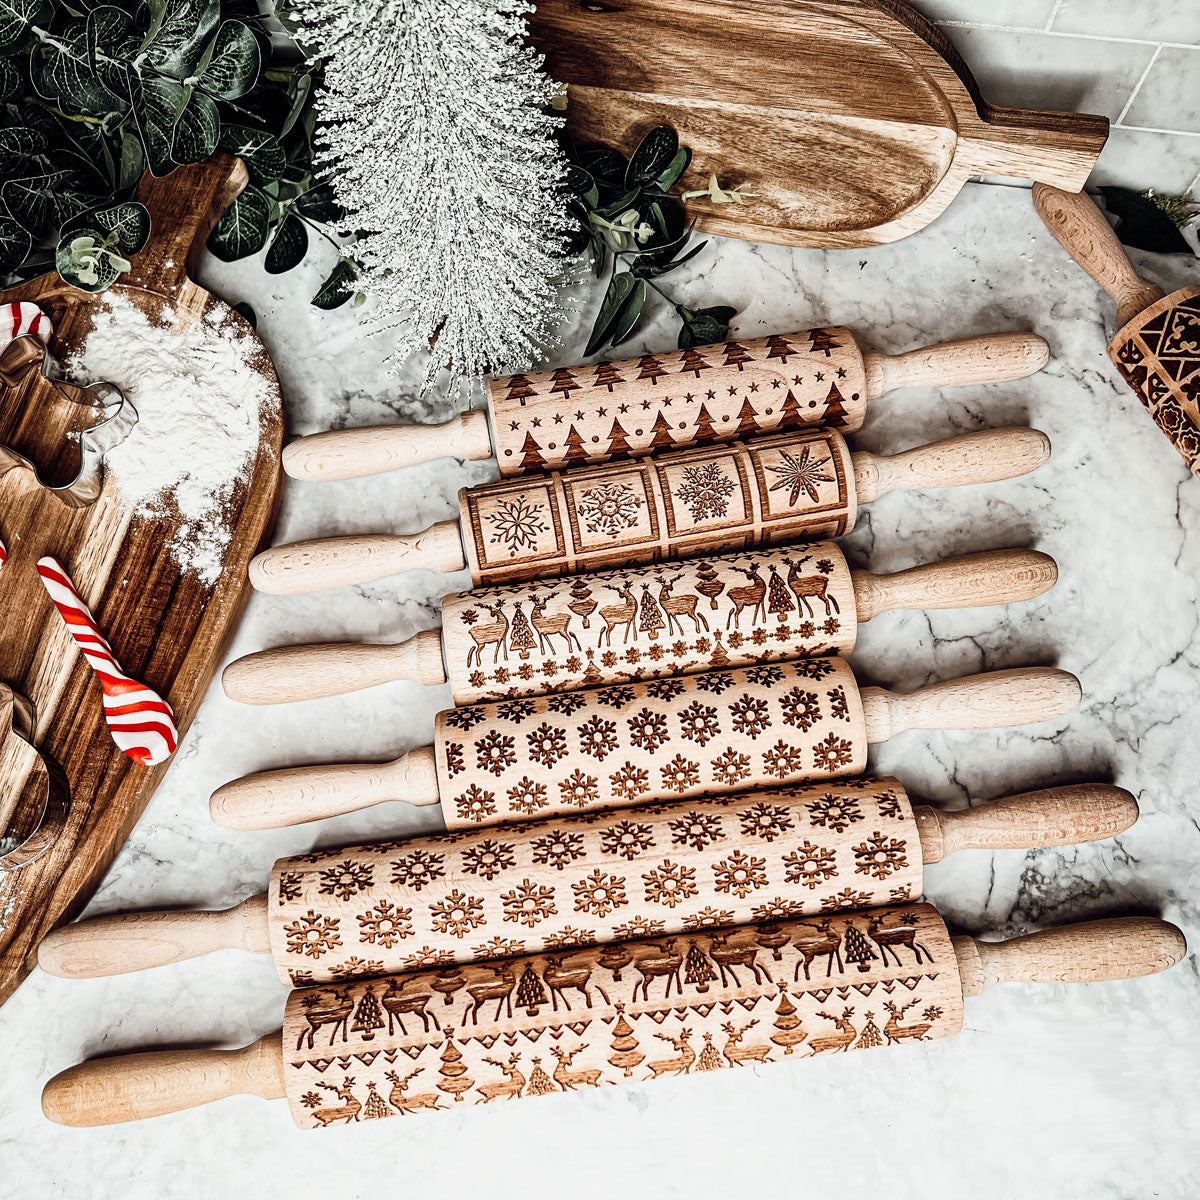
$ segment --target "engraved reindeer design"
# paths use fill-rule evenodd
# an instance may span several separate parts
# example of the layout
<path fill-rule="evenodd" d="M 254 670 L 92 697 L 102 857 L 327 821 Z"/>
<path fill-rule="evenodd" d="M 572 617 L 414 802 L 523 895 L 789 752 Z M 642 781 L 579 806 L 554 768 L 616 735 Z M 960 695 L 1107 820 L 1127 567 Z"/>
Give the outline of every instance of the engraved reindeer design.
<path fill-rule="evenodd" d="M 585 963 L 571 967 L 563 967 L 564 955 L 547 955 L 543 979 L 550 991 L 553 1011 L 557 1011 L 557 999 L 561 998 L 567 1010 L 572 1010 L 565 992 L 570 989 L 576 990 L 582 994 L 587 1007 L 591 1007 L 591 997 L 587 986 L 591 972 L 590 964 Z"/>
<path fill-rule="evenodd" d="M 474 644 L 468 651 L 466 666 L 471 667 L 473 657 L 476 666 L 482 667 L 482 652 L 485 646 L 493 646 L 493 665 L 498 663 L 502 651 L 506 661 L 508 657 L 507 640 L 509 620 L 504 611 L 502 603 L 490 604 L 485 603 L 480 606 L 491 615 L 493 620 L 487 623 L 471 626 L 469 632 Z"/>
<path fill-rule="evenodd" d="M 421 1073 L 421 1068 L 418 1067 L 402 1078 L 394 1071 L 387 1072 L 385 1078 L 393 1084 L 389 1097 L 389 1103 L 401 1113 L 424 1109 L 440 1109 L 439 1098 L 435 1093 L 420 1093 L 408 1096 L 407 1090 L 411 1081 Z"/>
<path fill-rule="evenodd" d="M 820 1010 L 816 1015 L 834 1023 L 837 1028 L 837 1032 L 809 1038 L 808 1051 L 810 1056 L 818 1053 L 843 1051 L 852 1046 L 859 1033 L 850 1020 L 854 1010 L 848 1006 L 839 1017 Z"/>
<path fill-rule="evenodd" d="M 551 639 L 556 636 L 562 636 L 566 644 L 566 649 L 569 654 L 573 644 L 576 649 L 583 650 L 579 640 L 569 629 L 571 616 L 569 612 L 556 614 L 548 617 L 544 615 L 547 602 L 544 597 L 538 597 L 533 600 L 530 622 L 538 637 L 539 649 L 543 655 L 552 653 L 554 648 Z"/>
<path fill-rule="evenodd" d="M 840 951 L 841 945 L 841 933 L 833 930 L 831 920 L 827 918 L 816 921 L 813 925 L 804 926 L 811 932 L 792 936 L 793 944 L 802 957 L 802 963 L 797 963 L 794 975 L 794 982 L 798 981 L 802 966 L 805 979 L 810 979 L 810 966 L 815 959 L 823 955 L 827 956 L 827 964 L 826 977 L 831 976 L 835 960 L 839 971 L 843 971 L 843 963 Z"/>
<path fill-rule="evenodd" d="M 675 940 L 664 944 L 654 943 L 658 953 L 645 956 L 634 963 L 642 978 L 635 984 L 633 1000 L 636 1001 L 638 988 L 642 988 L 644 1000 L 649 1001 L 648 991 L 650 983 L 653 979 L 662 977 L 666 979 L 664 998 L 669 997 L 673 980 L 678 994 L 682 994 L 682 985 L 679 975 L 684 956 L 682 952 L 677 950 Z"/>
<path fill-rule="evenodd" d="M 624 642 L 628 642 L 633 632 L 633 625 L 637 612 L 637 600 L 630 585 L 627 581 L 623 586 L 617 586 L 613 589 L 623 598 L 623 604 L 600 607 L 600 615 L 606 625 L 598 640 L 598 645 L 604 644 L 611 647 L 612 632 L 619 626 L 625 625 Z"/>
<path fill-rule="evenodd" d="M 741 613 L 748 607 L 751 611 L 751 624 L 765 616 L 764 602 L 766 593 L 766 585 L 757 564 L 748 570 L 744 568 L 732 568 L 750 581 L 748 585 L 728 589 L 727 596 L 733 605 L 726 623 L 727 631 L 731 623 L 735 629 L 739 627 Z"/>
<path fill-rule="evenodd" d="M 840 607 L 835 597 L 827 595 L 828 581 L 827 577 L 819 573 L 807 577 L 802 575 L 800 568 L 805 562 L 811 561 L 813 556 L 805 555 L 798 560 L 789 562 L 787 578 L 788 585 L 797 598 L 802 609 L 810 616 L 815 615 L 815 610 L 810 598 L 815 598 L 823 603 L 825 614 L 830 615 L 834 612 L 840 613 Z"/>
<path fill-rule="evenodd" d="M 897 947 L 906 946 L 912 951 L 915 965 L 924 961 L 932 962 L 932 956 L 922 944 L 916 941 L 915 915 L 908 913 L 902 914 L 900 918 L 901 924 L 889 927 L 882 924 L 882 918 L 877 914 L 873 913 L 868 916 L 867 936 L 879 947 L 883 964 L 887 966 L 889 951 L 895 960 L 895 964 L 898 968 L 902 963 Z"/>
<path fill-rule="evenodd" d="M 473 1024 L 478 1024 L 478 1017 L 481 1006 L 491 1000 L 497 1000 L 497 1005 L 494 1020 L 499 1020 L 501 1009 L 506 1007 L 508 1019 L 512 1019 L 512 994 L 517 984 L 512 962 L 505 961 L 489 965 L 496 978 L 469 985 L 467 989 L 472 1001 L 463 1012 L 462 1026 L 466 1024 L 469 1017 Z"/>
<path fill-rule="evenodd" d="M 709 626 L 703 614 L 697 611 L 698 596 L 694 594 L 677 597 L 672 596 L 673 583 L 665 580 L 659 580 L 659 605 L 667 621 L 668 636 L 674 632 L 677 624 L 680 635 L 684 633 L 682 618 L 687 617 L 692 620 L 695 632 L 699 632 L 701 628 L 708 632 Z"/>
<path fill-rule="evenodd" d="M 507 1063 L 486 1056 L 482 1061 L 500 1069 L 504 1076 L 504 1080 L 480 1084 L 477 1091 L 488 1101 L 504 1098 L 519 1098 L 526 1082 L 526 1077 L 518 1068 L 519 1054 L 515 1052 L 510 1055 Z"/>
<path fill-rule="evenodd" d="M 568 1053 L 560 1047 L 554 1046 L 551 1051 L 558 1061 L 552 1077 L 563 1091 L 572 1091 L 577 1085 L 596 1086 L 602 1074 L 600 1069 L 592 1068 L 576 1071 L 569 1071 L 570 1063 L 583 1047 L 578 1047 Z"/>
<path fill-rule="evenodd" d="M 393 977 L 388 982 L 386 990 L 380 998 L 381 1005 L 388 1015 L 388 1035 L 393 1036 L 393 1023 L 398 1024 L 403 1035 L 408 1036 L 401 1015 L 406 1013 L 420 1017 L 425 1034 L 429 1034 L 429 1023 L 432 1019 L 434 1029 L 442 1030 L 435 1013 L 425 1011 L 432 996 L 430 992 L 403 993 L 404 981 Z"/>
<path fill-rule="evenodd" d="M 740 1027 L 731 1022 L 722 1023 L 722 1030 L 728 1035 L 722 1053 L 732 1067 L 748 1061 L 763 1063 L 767 1061 L 770 1054 L 770 1046 L 764 1043 L 758 1043 L 743 1047 L 740 1044 L 747 1031 L 759 1023 L 757 1019 L 753 1019 Z"/>
<path fill-rule="evenodd" d="M 773 982 L 766 968 L 758 964 L 756 960 L 759 947 L 753 942 L 740 946 L 729 946 L 728 941 L 729 933 L 712 933 L 709 954 L 718 965 L 721 987 L 727 986 L 726 974 L 732 978 L 735 986 L 741 987 L 741 981 L 733 968 L 737 966 L 748 968 L 752 973 L 755 983 Z"/>
<path fill-rule="evenodd" d="M 661 1032 L 655 1033 L 656 1037 L 671 1044 L 677 1052 L 677 1057 L 669 1059 L 647 1062 L 652 1078 L 673 1074 L 686 1075 L 696 1060 L 696 1052 L 689 1044 L 691 1031 L 686 1027 L 681 1030 L 677 1038 Z"/>
<path fill-rule="evenodd" d="M 332 1026 L 328 1045 L 332 1046 L 340 1028 L 343 1042 L 347 1040 L 348 1035 L 347 1024 L 353 1009 L 353 1002 L 350 998 L 331 997 L 323 992 L 303 998 L 304 1015 L 308 1028 L 301 1030 L 296 1049 L 301 1049 L 306 1040 L 309 1049 L 314 1049 L 314 1036 L 324 1024 Z"/>
<path fill-rule="evenodd" d="M 888 1045 L 899 1043 L 906 1039 L 923 1040 L 932 1026 L 932 1021 L 926 1021 L 903 1026 L 899 1023 L 905 1012 L 919 1001 L 915 999 L 902 1006 L 898 1006 L 890 1001 L 885 1002 L 885 1007 L 890 1015 L 882 1031 Z"/>
<path fill-rule="evenodd" d="M 341 1086 L 322 1082 L 318 1082 L 316 1086 L 334 1093 L 344 1103 L 339 1106 L 313 1110 L 312 1116 L 322 1128 L 343 1120 L 348 1124 L 358 1120 L 362 1105 L 355 1097 L 351 1090 L 355 1083 L 354 1077 L 346 1076 Z"/>

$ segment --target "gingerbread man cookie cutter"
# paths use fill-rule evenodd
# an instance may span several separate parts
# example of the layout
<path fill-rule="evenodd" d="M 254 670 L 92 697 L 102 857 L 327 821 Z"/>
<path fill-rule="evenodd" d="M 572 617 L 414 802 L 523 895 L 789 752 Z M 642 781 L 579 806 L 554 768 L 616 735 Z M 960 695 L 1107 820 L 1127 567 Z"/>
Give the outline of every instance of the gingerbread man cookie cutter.
<path fill-rule="evenodd" d="M 64 830 L 69 806 L 69 785 L 61 768 L 34 745 L 35 714 L 32 703 L 5 684 L 0 684 L 0 750 L 16 741 L 17 754 L 5 754 L 3 760 L 11 765 L 29 769 L 25 781 L 37 774 L 44 778 L 44 795 L 40 815 L 29 832 L 14 846 L 0 854 L 0 875 L 27 865 L 50 849 Z M 0 779 L 0 803 L 4 800 L 3 789 L 8 785 Z M 0 828 L 0 846 L 3 842 L 4 829 Z"/>
<path fill-rule="evenodd" d="M 76 476 L 64 485 L 49 484 L 30 460 L 9 446 L 0 445 L 0 476 L 15 468 L 31 471 L 40 485 L 50 491 L 69 507 L 87 507 L 98 498 L 104 485 L 104 457 L 128 437 L 138 421 L 138 411 L 115 384 L 99 382 L 83 386 L 50 375 L 50 356 L 44 343 L 33 334 L 24 334 L 11 341 L 0 355 L 0 385 L 10 388 L 20 387 L 33 369 L 63 397 L 94 412 L 98 403 L 104 415 L 102 420 L 78 434 L 80 465 Z"/>

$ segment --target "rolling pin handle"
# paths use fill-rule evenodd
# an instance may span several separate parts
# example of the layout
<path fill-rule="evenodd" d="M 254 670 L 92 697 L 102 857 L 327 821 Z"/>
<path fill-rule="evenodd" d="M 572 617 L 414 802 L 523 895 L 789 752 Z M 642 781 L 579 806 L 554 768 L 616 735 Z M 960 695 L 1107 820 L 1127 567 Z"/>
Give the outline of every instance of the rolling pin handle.
<path fill-rule="evenodd" d="M 38 965 L 49 974 L 63 978 L 97 978 L 133 972 L 203 956 L 222 949 L 240 949 L 257 954 L 270 954 L 266 894 L 256 895 L 226 910 L 164 910 L 103 916 L 60 927 L 49 934 L 38 949 Z"/>
<path fill-rule="evenodd" d="M 887 491 L 941 488 L 1002 481 L 1025 475 L 1044 464 L 1050 458 L 1050 441 L 1043 432 L 1027 427 L 1014 427 L 979 431 L 924 445 L 896 455 L 882 456 L 861 452 L 852 454 L 851 459 L 858 503 L 869 503 Z"/>
<path fill-rule="evenodd" d="M 943 387 L 1019 379 L 1032 375 L 1046 366 L 1050 357 L 1049 345 L 1044 338 L 1029 332 L 1011 332 L 976 336 L 924 347 L 897 355 L 886 355 L 870 352 L 864 355 L 867 400 L 875 400 L 892 390 L 908 387 Z"/>
<path fill-rule="evenodd" d="M 255 556 L 249 564 L 249 580 L 256 590 L 275 595 L 303 594 L 366 583 L 409 570 L 426 569 L 450 573 L 463 569 L 466 563 L 458 521 L 449 520 L 436 523 L 420 533 L 409 535 L 356 535 L 311 540 L 273 547 Z"/>
<path fill-rule="evenodd" d="M 483 410 L 471 410 L 442 424 L 374 427 L 328 431 L 299 438 L 284 448 L 282 458 L 284 472 L 291 477 L 307 481 L 334 481 L 369 476 L 445 457 L 455 457 L 473 461 L 491 458 L 493 451 L 487 416 Z"/>
<path fill-rule="evenodd" d="M 1125 917 L 1085 922 L 1047 930 L 1001 942 L 982 941 L 965 936 L 951 939 L 959 965 L 964 996 L 978 995 L 988 985 L 1005 982 L 1082 983 L 1130 979 L 1158 973 L 1176 965 L 1188 953 L 1185 937 L 1175 925 L 1154 917 Z"/>
<path fill-rule="evenodd" d="M 194 1049 L 137 1053 L 90 1060 L 64 1071 L 52 1078 L 42 1091 L 42 1110 L 47 1119 L 64 1126 L 89 1127 L 133 1121 L 175 1112 L 239 1094 L 253 1095 L 270 1100 L 285 1097 L 282 1033 L 276 1032 L 237 1050 Z"/>

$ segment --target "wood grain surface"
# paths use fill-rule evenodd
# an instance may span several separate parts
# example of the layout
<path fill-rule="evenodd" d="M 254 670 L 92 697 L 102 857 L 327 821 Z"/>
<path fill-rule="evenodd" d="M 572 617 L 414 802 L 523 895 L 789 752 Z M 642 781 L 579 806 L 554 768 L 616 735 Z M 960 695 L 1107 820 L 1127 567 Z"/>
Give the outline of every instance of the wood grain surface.
<path fill-rule="evenodd" d="M 63 769 L 69 782 L 71 805 L 64 832 L 54 847 L 31 865 L 0 877 L 0 1001 L 8 996 L 30 967 L 37 942 L 48 930 L 83 907 L 168 768 L 141 768 L 117 749 L 104 726 L 100 689 L 56 614 L 34 569 L 39 556 L 51 553 L 62 560 L 127 670 L 169 699 L 182 734 L 194 716 L 247 597 L 246 565 L 267 538 L 277 510 L 280 478 L 278 459 L 283 429 L 278 381 L 264 348 L 253 365 L 271 383 L 271 396 L 260 413 L 261 439 L 249 482 L 235 488 L 228 510 L 233 535 L 222 574 L 211 588 L 179 570 L 165 549 L 178 529 L 172 519 L 135 517 L 110 485 L 91 507 L 71 509 L 38 485 L 29 472 L 11 471 L 0 477 L 0 531 L 10 555 L 0 580 L 0 656 L 4 680 L 36 705 L 36 743 Z M 223 156 L 159 179 L 144 178 L 138 195 L 152 212 L 152 238 L 121 283 L 112 289 L 155 318 L 169 305 L 181 323 L 215 315 L 240 322 L 241 318 L 188 278 L 217 216 L 246 182 L 243 164 Z M 43 385 L 32 379 L 25 388 L 5 393 L 0 409 L 0 441 L 19 449 L 54 478 L 69 479 L 75 468 L 63 448 L 80 418 L 43 393 Z M 52 274 L 2 293 L 0 303 L 29 300 L 48 311 L 55 329 L 51 350 L 60 360 L 81 345 L 91 327 L 91 313 L 104 297 L 88 297 Z"/>
<path fill-rule="evenodd" d="M 614 145 L 628 154 L 651 127 L 669 122 L 695 154 L 682 183 L 688 189 L 705 189 L 712 173 L 727 187 L 742 184 L 754 196 L 744 204 L 715 205 L 703 198 L 688 203 L 688 215 L 711 233 L 793 245 L 844 247 L 884 244 L 917 231 L 940 214 L 972 175 L 987 173 L 1032 177 L 1072 191 L 1082 187 L 1107 137 L 1108 121 L 1100 116 L 1007 109 L 986 104 L 963 61 L 939 30 L 900 0 L 624 0 L 619 4 L 580 4 L 575 0 L 538 0 L 531 22 L 532 41 L 546 54 L 551 75 L 568 86 L 567 126 L 580 143 Z"/>

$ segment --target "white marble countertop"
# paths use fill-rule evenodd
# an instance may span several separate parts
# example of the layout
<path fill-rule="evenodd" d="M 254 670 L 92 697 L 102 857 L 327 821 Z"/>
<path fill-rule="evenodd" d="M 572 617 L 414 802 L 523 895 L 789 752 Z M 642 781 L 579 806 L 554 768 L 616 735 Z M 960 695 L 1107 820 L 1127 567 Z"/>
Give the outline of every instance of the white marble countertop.
<path fill-rule="evenodd" d="M 283 1104 L 242 1097 L 136 1126 L 63 1130 L 41 1117 L 38 1094 L 48 1076 L 90 1055 L 166 1044 L 240 1045 L 279 1026 L 284 995 L 270 964 L 233 951 L 134 977 L 71 983 L 35 973 L 0 1011 L 5 1067 L 0 1095 L 0 1177 L 3 1196 L 142 1197 L 256 1194 L 269 1197 L 536 1196 L 721 1197 L 733 1194 L 940 1197 L 1194 1196 L 1195 1149 L 1200 1132 L 1200 1030 L 1195 957 L 1161 977 L 1102 986 L 999 986 L 968 1002 L 965 1030 L 956 1041 L 595 1092 L 301 1134 Z M 865 627 L 854 660 L 865 678 L 904 689 L 986 668 L 1055 662 L 1081 676 L 1085 702 L 1068 720 L 1024 730 L 906 735 L 872 753 L 873 770 L 898 774 L 914 794 L 952 805 L 1070 780 L 1116 780 L 1138 795 L 1142 819 L 1116 841 L 1063 850 L 961 853 L 928 871 L 928 894 L 962 930 L 1011 933 L 1088 916 L 1161 911 L 1200 946 L 1197 700 L 1200 696 L 1200 488 L 1107 362 L 1114 308 L 1042 229 L 1023 189 L 973 184 L 933 227 L 899 244 L 867 251 L 824 252 L 715 241 L 674 284 L 683 299 L 737 305 L 739 336 L 845 322 L 883 351 L 998 329 L 1034 329 L 1050 340 L 1055 358 L 1041 375 L 1019 383 L 894 394 L 875 404 L 857 445 L 886 452 L 978 427 L 1031 422 L 1053 438 L 1054 459 L 1033 477 L 997 486 L 880 498 L 845 542 L 857 562 L 883 572 L 973 549 L 1034 545 L 1058 559 L 1062 581 L 1039 601 L 1007 609 L 885 614 Z M 449 690 L 397 684 L 358 695 L 276 709 L 240 709 L 214 687 L 166 779 L 93 902 L 93 914 L 152 905 L 227 905 L 263 888 L 273 859 L 311 846 L 438 829 L 437 813 L 393 805 L 316 826 L 259 834 L 225 833 L 208 822 L 207 795 L 230 777 L 276 764 L 393 755 L 427 740 Z M 383 364 L 388 339 L 366 336 L 352 310 L 324 314 L 306 305 L 327 263 L 317 260 L 284 277 L 209 262 L 203 281 L 231 301 L 250 300 L 284 383 L 293 431 L 450 415 L 411 400 Z M 435 624 L 438 596 L 466 581 L 424 572 L 351 590 L 299 598 L 255 597 L 230 655 L 303 640 L 399 639 Z M 407 532 L 452 515 L 457 488 L 494 477 L 494 464 L 442 461 L 367 481 L 286 487 L 278 538 L 390 528 Z M 1168 288 L 1197 278 L 1195 261 L 1151 259 L 1146 271 Z M 587 292 L 560 361 L 576 362 L 595 297 Z M 645 328 L 630 353 L 674 344 L 666 317 Z"/>

